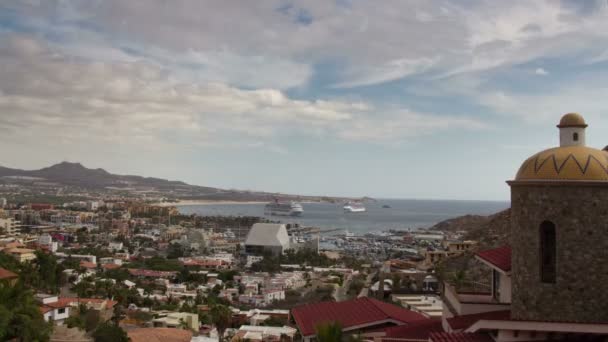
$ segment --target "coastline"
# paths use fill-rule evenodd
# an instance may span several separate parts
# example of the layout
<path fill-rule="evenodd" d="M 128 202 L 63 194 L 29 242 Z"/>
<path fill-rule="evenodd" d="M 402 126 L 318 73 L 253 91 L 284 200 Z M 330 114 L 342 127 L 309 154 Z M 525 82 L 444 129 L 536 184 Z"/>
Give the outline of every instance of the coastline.
<path fill-rule="evenodd" d="M 228 205 L 251 204 L 266 204 L 270 201 L 245 201 L 223 200 L 181 200 L 177 202 L 168 202 L 154 203 L 153 205 L 162 207 L 181 206 L 187 206 L 210 205 Z M 331 202 L 315 201 L 296 201 L 299 203 L 329 203 Z"/>
<path fill-rule="evenodd" d="M 266 201 L 233 201 L 211 200 L 181 200 L 178 202 L 169 202 L 155 203 L 154 205 L 162 207 L 181 206 L 189 206 L 208 205 L 229 204 L 227 205 L 240 204 L 262 204 L 269 203 Z"/>

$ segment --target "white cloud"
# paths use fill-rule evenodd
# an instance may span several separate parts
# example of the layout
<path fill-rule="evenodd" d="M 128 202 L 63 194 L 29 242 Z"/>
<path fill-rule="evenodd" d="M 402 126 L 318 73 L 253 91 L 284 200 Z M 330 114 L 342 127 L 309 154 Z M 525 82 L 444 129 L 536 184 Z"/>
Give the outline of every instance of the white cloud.
<path fill-rule="evenodd" d="M 550 74 L 543 68 L 538 68 L 536 69 L 535 70 L 535 74 L 540 76 L 544 76 Z"/>
<path fill-rule="evenodd" d="M 439 58 L 423 58 L 414 60 L 405 59 L 392 60 L 383 65 L 369 68 L 354 68 L 346 72 L 347 76 L 343 77 L 349 80 L 333 85 L 334 88 L 351 88 L 359 86 L 365 86 L 378 84 L 403 78 L 407 76 L 423 72 L 430 68 L 438 62 Z"/>
<path fill-rule="evenodd" d="M 324 99 L 310 100 L 292 99 L 280 90 L 271 88 L 241 89 L 222 83 L 197 82 L 188 77 L 181 78 L 156 65 L 140 61 L 126 62 L 99 62 L 74 59 L 30 36 L 18 35 L 0 35 L 0 54 L 5 68 L 0 68 L 0 112 L 0 127 L 8 130 L 0 139 L 14 143 L 32 144 L 32 137 L 55 144 L 95 146 L 99 144 L 128 146 L 137 149 L 161 148 L 174 149 L 186 145 L 244 147 L 258 146 L 279 153 L 286 152 L 272 143 L 278 136 L 293 134 L 317 135 L 370 142 L 384 142 L 397 141 L 420 134 L 428 134 L 445 129 L 449 125 L 476 128 L 482 125 L 471 119 L 457 119 L 404 111 L 389 115 L 382 115 L 383 109 L 366 102 Z"/>

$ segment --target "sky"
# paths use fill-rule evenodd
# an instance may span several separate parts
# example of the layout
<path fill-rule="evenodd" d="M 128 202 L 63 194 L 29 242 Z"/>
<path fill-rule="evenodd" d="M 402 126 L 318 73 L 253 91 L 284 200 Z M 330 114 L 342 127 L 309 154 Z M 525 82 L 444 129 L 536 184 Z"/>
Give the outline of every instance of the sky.
<path fill-rule="evenodd" d="M 602 149 L 608 141 L 608 55 L 608 5 L 606 1 L 558 0 L 380 0 L 238 0 L 159 0 L 137 1 L 111 0 L 0 0 L 0 165 L 33 170 L 63 161 L 79 162 L 90 168 L 101 167 L 113 173 L 160 177 L 215 187 L 301 194 L 439 199 L 508 200 L 510 191 L 505 181 L 513 178 L 522 162 L 534 153 L 558 144 L 557 123 L 563 113 L 580 112 L 588 121 L 587 144 Z"/>

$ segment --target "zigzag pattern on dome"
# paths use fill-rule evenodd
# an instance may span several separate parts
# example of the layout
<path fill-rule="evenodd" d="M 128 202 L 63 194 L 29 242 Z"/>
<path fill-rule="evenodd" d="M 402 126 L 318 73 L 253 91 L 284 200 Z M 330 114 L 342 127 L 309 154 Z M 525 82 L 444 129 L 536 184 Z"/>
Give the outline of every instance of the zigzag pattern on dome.
<path fill-rule="evenodd" d="M 608 153 L 595 149 L 582 146 L 574 146 L 572 147 L 562 147 L 546 150 L 535 155 L 524 162 L 517 174 L 516 180 L 576 180 L 599 181 L 608 181 Z"/>

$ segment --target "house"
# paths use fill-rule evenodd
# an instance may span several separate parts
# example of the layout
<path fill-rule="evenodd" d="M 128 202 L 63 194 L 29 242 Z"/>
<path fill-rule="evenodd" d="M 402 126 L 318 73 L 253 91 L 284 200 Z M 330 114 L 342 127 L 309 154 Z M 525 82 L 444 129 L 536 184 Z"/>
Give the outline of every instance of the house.
<path fill-rule="evenodd" d="M 70 307 L 69 303 L 63 301 L 59 301 L 59 297 L 55 296 L 43 294 L 37 294 L 36 297 L 40 305 L 40 310 L 46 322 L 53 322 L 56 324 L 62 324 L 65 319 L 69 317 L 70 311 Z"/>
<path fill-rule="evenodd" d="M 248 234 L 245 243 L 245 250 L 246 254 L 261 255 L 265 253 L 269 253 L 273 255 L 280 255 L 290 248 L 290 241 L 287 230 L 286 225 L 283 224 L 257 223 L 253 225 Z"/>
<path fill-rule="evenodd" d="M 130 275 L 141 278 L 173 278 L 177 275 L 177 271 L 159 271 L 143 269 L 137 269 L 129 268 L 128 271 Z"/>
<path fill-rule="evenodd" d="M 18 261 L 22 263 L 25 262 L 31 261 L 36 259 L 35 250 L 31 249 L 23 248 L 13 248 L 9 249 L 5 249 L 3 252 L 12 256 Z"/>
<path fill-rule="evenodd" d="M 6 269 L 0 267 L 0 283 L 8 284 L 9 285 L 14 286 L 16 283 L 19 277 L 19 275 L 13 272 Z"/>
<path fill-rule="evenodd" d="M 367 297 L 358 298 L 358 299 L 341 302 L 324 302 L 297 307 L 292 310 L 292 315 L 301 334 L 304 342 L 311 342 L 315 337 L 315 329 L 317 325 L 325 323 L 339 322 L 345 334 L 353 334 L 370 333 L 372 337 L 376 331 L 382 330 L 391 326 L 398 326 L 409 325 L 413 323 L 428 320 L 424 315 L 391 304 Z"/>
<path fill-rule="evenodd" d="M 200 327 L 199 323 L 198 314 L 195 314 L 183 312 L 173 312 L 166 314 L 166 316 L 153 319 L 152 323 L 154 327 L 175 328 L 179 328 L 186 327 L 186 328 L 194 331 L 198 331 Z"/>
<path fill-rule="evenodd" d="M 231 341 L 249 341 L 253 342 L 270 341 L 278 341 L 282 338 L 287 338 L 287 341 L 293 341 L 297 330 L 288 326 L 279 327 L 263 326 L 258 326 L 242 325 L 237 331 Z"/>

